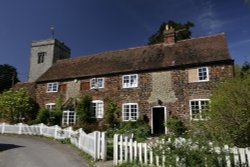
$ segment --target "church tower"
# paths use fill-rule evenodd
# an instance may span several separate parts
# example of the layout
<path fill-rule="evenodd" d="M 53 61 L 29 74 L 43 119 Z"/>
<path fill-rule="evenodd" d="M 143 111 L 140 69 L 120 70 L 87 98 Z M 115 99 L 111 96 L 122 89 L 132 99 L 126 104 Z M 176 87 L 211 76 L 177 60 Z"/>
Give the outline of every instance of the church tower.
<path fill-rule="evenodd" d="M 30 57 L 29 71 L 28 78 L 28 82 L 33 82 L 35 81 L 54 64 L 57 60 L 69 58 L 71 53 L 70 48 L 66 46 L 63 42 L 61 42 L 56 39 L 51 38 L 51 39 L 36 41 L 32 42 Z"/>

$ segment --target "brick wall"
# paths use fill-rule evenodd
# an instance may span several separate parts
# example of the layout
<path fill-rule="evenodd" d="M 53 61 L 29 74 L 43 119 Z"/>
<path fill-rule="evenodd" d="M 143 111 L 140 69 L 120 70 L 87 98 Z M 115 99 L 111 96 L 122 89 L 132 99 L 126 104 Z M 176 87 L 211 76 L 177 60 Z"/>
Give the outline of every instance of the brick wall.
<path fill-rule="evenodd" d="M 71 97 L 78 97 L 82 95 L 90 95 L 93 100 L 104 100 L 104 107 L 107 107 L 108 100 L 112 100 L 118 106 L 121 112 L 123 102 L 124 103 L 139 103 L 139 116 L 147 115 L 150 120 L 151 108 L 159 105 L 159 100 L 163 103 L 160 105 L 166 106 L 168 114 L 176 114 L 178 115 L 189 114 L 189 100 L 193 99 L 210 98 L 210 97 L 218 82 L 223 82 L 227 78 L 233 76 L 233 65 L 214 65 L 208 67 L 209 71 L 209 82 L 194 82 L 192 83 L 188 82 L 188 71 L 191 69 L 180 69 L 171 71 L 167 71 L 144 73 L 140 73 L 138 82 L 140 87 L 134 88 L 122 88 L 122 75 L 119 75 L 104 77 L 104 88 L 95 90 L 93 89 L 89 89 L 89 79 L 75 80 L 59 83 L 68 85 L 65 92 L 46 93 L 46 84 L 37 84 L 37 100 L 41 107 L 48 103 L 55 102 L 57 96 L 61 96 L 64 102 Z"/>

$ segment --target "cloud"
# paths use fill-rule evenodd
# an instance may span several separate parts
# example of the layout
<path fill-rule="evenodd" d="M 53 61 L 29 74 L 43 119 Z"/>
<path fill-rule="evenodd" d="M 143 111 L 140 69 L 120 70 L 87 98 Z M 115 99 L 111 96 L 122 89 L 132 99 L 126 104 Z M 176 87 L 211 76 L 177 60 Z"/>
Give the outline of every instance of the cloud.
<path fill-rule="evenodd" d="M 201 10 L 202 10 L 201 14 L 198 18 L 198 22 L 205 31 L 206 31 L 210 34 L 216 33 L 216 32 L 220 31 L 223 26 L 224 26 L 225 22 L 222 21 L 218 19 L 212 3 L 210 0 L 206 0 L 208 1 L 204 1 L 201 5 Z"/>

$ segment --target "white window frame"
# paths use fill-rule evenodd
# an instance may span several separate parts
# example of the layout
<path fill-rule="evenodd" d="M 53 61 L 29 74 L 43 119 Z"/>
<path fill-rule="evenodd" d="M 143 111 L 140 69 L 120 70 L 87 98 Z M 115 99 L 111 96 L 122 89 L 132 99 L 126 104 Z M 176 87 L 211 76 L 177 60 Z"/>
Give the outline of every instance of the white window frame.
<path fill-rule="evenodd" d="M 76 122 L 76 112 L 75 111 L 65 110 L 64 112 L 63 110 L 62 120 L 62 124 L 67 126 L 72 125 L 74 125 Z M 73 113 L 73 121 L 74 122 L 70 121 L 71 120 L 70 117 L 70 113 Z M 66 119 L 65 121 L 65 117 L 66 115 Z"/>
<path fill-rule="evenodd" d="M 59 86 L 58 82 L 49 82 L 51 83 L 47 83 L 47 92 L 58 92 L 58 88 Z"/>
<path fill-rule="evenodd" d="M 139 117 L 139 108 L 138 103 L 123 103 L 122 106 L 122 120 L 125 121 L 137 121 L 137 120 Z M 132 115 L 132 106 L 135 105 L 136 107 L 136 113 L 135 111 L 136 116 L 134 118 Z M 129 109 L 128 114 L 128 119 L 126 119 L 127 115 L 125 118 L 125 110 L 126 108 L 124 107 L 128 106 L 128 111 Z"/>
<path fill-rule="evenodd" d="M 49 103 L 45 104 L 46 109 L 50 110 L 48 111 L 53 111 L 55 109 L 56 103 Z"/>
<path fill-rule="evenodd" d="M 104 102 L 101 100 L 93 100 L 92 103 L 92 109 L 93 115 L 92 113 L 92 118 L 103 118 L 104 116 Z M 95 109 L 93 106 L 95 103 Z"/>
<path fill-rule="evenodd" d="M 90 79 L 90 89 L 95 89 L 104 88 L 104 78 L 94 78 Z M 101 81 L 101 85 L 97 84 L 100 82 L 98 81 Z"/>
<path fill-rule="evenodd" d="M 123 75 L 122 78 L 122 87 L 125 88 L 133 88 L 138 87 L 138 74 L 131 74 L 127 75 Z M 133 75 L 134 76 L 136 77 L 135 80 L 132 80 Z M 129 79 L 126 79 L 127 78 Z M 129 82 L 126 82 L 127 81 Z"/>
<path fill-rule="evenodd" d="M 193 121 L 201 120 L 205 120 L 207 119 L 203 117 L 202 114 L 203 110 L 202 112 L 203 109 L 202 108 L 201 102 L 203 101 L 207 101 L 209 106 L 210 102 L 210 99 L 193 99 L 189 101 L 190 115 L 190 120 L 195 120 Z M 192 111 L 193 107 L 192 109 L 193 105 L 192 107 L 192 102 L 198 102 L 198 109 L 199 115 L 198 113 L 199 117 L 200 118 L 193 118 L 193 109 Z"/>
<path fill-rule="evenodd" d="M 210 81 L 209 80 L 209 68 L 207 67 L 201 67 L 197 68 L 197 76 L 198 82 Z M 206 79 L 200 79 L 200 77 L 205 77 L 202 75 L 206 74 Z M 200 72 L 200 70 L 202 70 L 205 69 L 205 71 Z"/>

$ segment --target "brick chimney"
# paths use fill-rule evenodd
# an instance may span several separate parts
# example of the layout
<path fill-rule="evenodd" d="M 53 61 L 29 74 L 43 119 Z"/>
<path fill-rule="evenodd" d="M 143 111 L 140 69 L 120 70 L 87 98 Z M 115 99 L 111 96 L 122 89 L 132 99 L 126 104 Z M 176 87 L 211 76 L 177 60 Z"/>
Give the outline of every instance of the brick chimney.
<path fill-rule="evenodd" d="M 166 25 L 166 29 L 164 31 L 164 43 L 169 44 L 175 44 L 176 40 L 175 35 L 175 30 L 171 27 L 168 25 Z"/>

